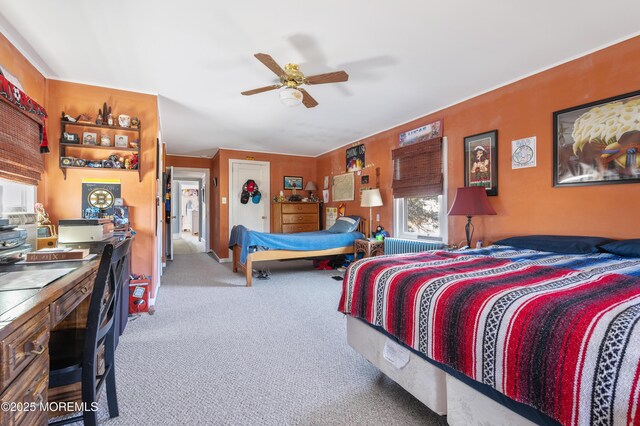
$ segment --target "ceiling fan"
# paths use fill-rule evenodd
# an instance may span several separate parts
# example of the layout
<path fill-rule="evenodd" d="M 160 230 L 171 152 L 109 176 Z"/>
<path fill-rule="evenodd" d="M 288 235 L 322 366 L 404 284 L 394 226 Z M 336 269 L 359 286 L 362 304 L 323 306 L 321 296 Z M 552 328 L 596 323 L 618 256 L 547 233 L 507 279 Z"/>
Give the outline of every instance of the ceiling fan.
<path fill-rule="evenodd" d="M 280 94 L 280 98 L 286 105 L 293 106 L 303 103 L 307 108 L 313 108 L 319 104 L 306 90 L 299 86 L 305 84 L 312 85 L 347 81 L 349 77 L 345 71 L 338 71 L 310 76 L 306 77 L 299 69 L 297 64 L 290 63 L 285 65 L 283 69 L 270 55 L 262 53 L 257 53 L 254 56 L 280 78 L 280 84 L 276 84 L 242 92 L 241 94 L 247 96 L 281 88 L 286 87 Z"/>

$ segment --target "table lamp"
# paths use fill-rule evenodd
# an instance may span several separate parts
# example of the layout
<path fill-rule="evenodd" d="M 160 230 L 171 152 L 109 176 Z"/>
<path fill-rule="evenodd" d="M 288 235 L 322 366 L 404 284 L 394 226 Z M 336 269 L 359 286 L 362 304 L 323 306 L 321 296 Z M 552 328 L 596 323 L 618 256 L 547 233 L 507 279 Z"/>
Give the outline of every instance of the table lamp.
<path fill-rule="evenodd" d="M 309 191 L 309 198 L 313 197 L 312 196 L 312 192 L 316 190 L 317 190 L 317 188 L 314 182 L 310 181 L 308 181 L 304 189 L 307 191 Z"/>
<path fill-rule="evenodd" d="M 460 215 L 467 216 L 467 222 L 465 228 L 467 242 L 467 246 L 471 248 L 471 242 L 474 231 L 474 227 L 471 220 L 472 216 L 485 215 L 496 215 L 495 211 L 489 202 L 485 187 L 474 186 L 474 187 L 457 188 L 456 196 L 451 208 L 448 213 L 450 215 Z"/>
<path fill-rule="evenodd" d="M 369 233 L 368 237 L 372 239 L 372 207 L 378 207 L 383 205 L 383 204 L 380 192 L 378 188 L 374 188 L 376 189 L 371 189 L 362 191 L 361 207 L 369 207 Z"/>

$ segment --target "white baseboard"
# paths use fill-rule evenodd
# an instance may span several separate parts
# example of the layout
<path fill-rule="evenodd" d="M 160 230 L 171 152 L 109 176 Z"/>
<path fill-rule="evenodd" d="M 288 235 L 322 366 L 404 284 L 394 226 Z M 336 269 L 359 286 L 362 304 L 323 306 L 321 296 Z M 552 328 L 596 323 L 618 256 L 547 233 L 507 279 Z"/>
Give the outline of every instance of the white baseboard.
<path fill-rule="evenodd" d="M 227 263 L 232 262 L 232 259 L 230 258 L 220 258 L 215 251 L 210 251 L 211 254 L 213 254 L 214 259 L 220 263 Z"/>

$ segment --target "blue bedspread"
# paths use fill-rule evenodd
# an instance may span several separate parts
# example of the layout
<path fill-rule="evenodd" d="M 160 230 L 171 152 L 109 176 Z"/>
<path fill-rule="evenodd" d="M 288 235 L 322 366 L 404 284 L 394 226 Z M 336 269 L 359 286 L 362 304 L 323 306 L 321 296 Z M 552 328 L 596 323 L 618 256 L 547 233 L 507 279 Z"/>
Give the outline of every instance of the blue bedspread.
<path fill-rule="evenodd" d="M 259 250 L 283 250 L 304 251 L 323 250 L 348 246 L 352 246 L 355 240 L 364 238 L 363 234 L 356 231 L 349 233 L 332 233 L 328 231 L 320 231 L 285 234 L 265 233 L 248 230 L 245 226 L 237 225 L 232 228 L 229 241 L 229 248 L 233 248 L 234 245 L 241 245 L 242 249 L 240 259 L 241 263 L 245 264 L 248 253 Z"/>
<path fill-rule="evenodd" d="M 559 267 L 577 270 L 591 270 L 598 269 L 609 272 L 631 276 L 640 277 L 640 258 L 623 257 L 608 253 L 586 254 L 563 254 L 503 246 L 495 245 L 480 249 L 464 250 L 468 254 L 483 255 L 501 258 L 507 258 L 513 261 L 520 262 L 529 262 L 534 264 Z"/>

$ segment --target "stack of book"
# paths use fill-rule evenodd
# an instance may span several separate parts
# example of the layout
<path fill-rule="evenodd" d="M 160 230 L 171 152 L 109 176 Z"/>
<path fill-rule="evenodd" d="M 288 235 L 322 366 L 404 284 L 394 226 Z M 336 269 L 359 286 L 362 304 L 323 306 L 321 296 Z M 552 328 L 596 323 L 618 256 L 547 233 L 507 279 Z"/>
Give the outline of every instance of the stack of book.
<path fill-rule="evenodd" d="M 28 253 L 27 254 L 25 259 L 26 263 L 37 263 L 50 262 L 69 261 L 88 260 L 90 254 L 88 249 L 55 248 L 57 249 L 44 249 Z M 90 256 L 95 258 L 95 255 Z"/>

